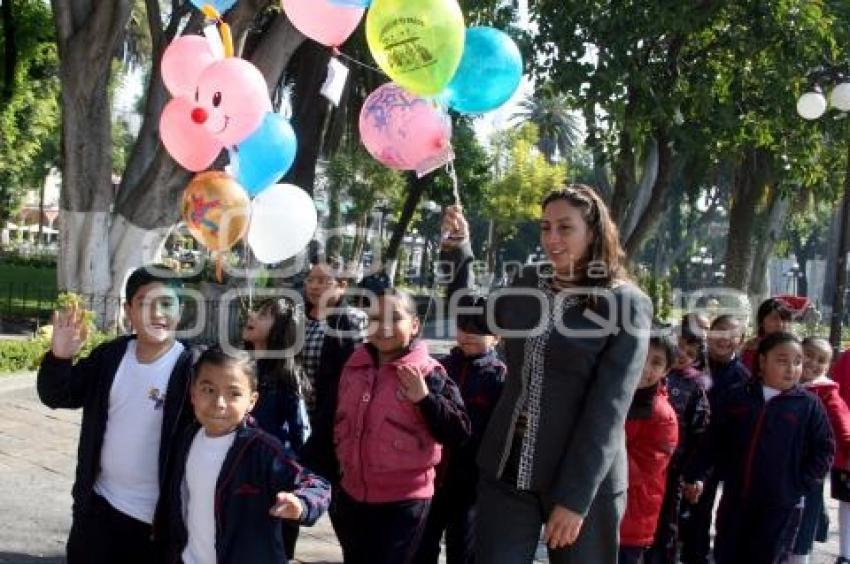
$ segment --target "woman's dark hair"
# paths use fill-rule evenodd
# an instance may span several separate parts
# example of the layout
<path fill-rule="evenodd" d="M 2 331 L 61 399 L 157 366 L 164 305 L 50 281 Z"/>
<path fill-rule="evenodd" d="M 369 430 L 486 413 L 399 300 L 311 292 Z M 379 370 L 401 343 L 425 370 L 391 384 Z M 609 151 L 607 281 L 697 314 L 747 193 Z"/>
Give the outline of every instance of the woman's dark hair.
<path fill-rule="evenodd" d="M 624 267 L 625 254 L 620 242 L 618 228 L 610 216 L 609 210 L 600 196 L 592 187 L 582 184 L 571 184 L 561 189 L 550 193 L 542 203 L 542 210 L 555 201 L 563 201 L 580 210 L 582 217 L 594 237 L 588 254 L 576 268 L 584 271 L 581 282 L 589 286 L 609 287 L 616 281 L 621 281 L 629 278 Z M 588 272 L 593 264 L 593 273 Z"/>
<path fill-rule="evenodd" d="M 263 384 L 268 383 L 276 387 L 301 395 L 307 394 L 310 386 L 295 350 L 298 332 L 303 330 L 304 319 L 301 309 L 289 299 L 271 299 L 261 303 L 257 309 L 257 313 L 270 315 L 273 319 L 267 339 L 266 350 L 272 352 L 276 357 L 285 351 L 281 358 L 257 358 L 257 370 L 263 379 Z M 244 345 L 247 350 L 253 350 L 253 345 L 246 341 Z"/>
<path fill-rule="evenodd" d="M 793 312 L 780 300 L 776 298 L 768 298 L 761 303 L 757 311 L 757 333 L 758 337 L 764 337 L 763 321 L 774 312 L 778 312 L 783 321 L 791 321 L 793 317 Z"/>
<path fill-rule="evenodd" d="M 779 346 L 789 343 L 794 343 L 802 347 L 801 339 L 792 333 L 784 332 L 780 332 L 767 335 L 760 341 L 757 349 L 757 353 L 753 368 L 752 377 L 758 379 L 761 375 L 761 358 L 771 350 Z"/>
<path fill-rule="evenodd" d="M 203 351 L 195 363 L 192 378 L 193 385 L 195 383 L 200 372 L 201 367 L 205 365 L 220 367 L 232 366 L 236 367 L 244 373 L 248 378 L 250 383 L 251 391 L 257 391 L 258 386 L 257 369 L 256 365 L 251 356 L 247 353 L 243 351 L 238 351 L 230 353 L 224 351 L 221 347 L 216 345 Z"/>

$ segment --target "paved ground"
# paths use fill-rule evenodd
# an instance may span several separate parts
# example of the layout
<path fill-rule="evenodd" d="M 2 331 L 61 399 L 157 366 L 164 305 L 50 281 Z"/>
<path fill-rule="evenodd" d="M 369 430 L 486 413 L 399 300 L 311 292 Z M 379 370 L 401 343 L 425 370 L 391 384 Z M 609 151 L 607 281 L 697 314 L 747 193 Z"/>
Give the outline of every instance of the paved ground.
<path fill-rule="evenodd" d="M 71 490 L 79 429 L 79 413 L 61 410 L 53 411 L 38 403 L 33 386 L 34 380 L 31 374 L 0 377 L 0 563 L 27 563 L 57 564 L 63 561 L 64 545 L 70 523 Z M 341 562 L 340 553 L 328 521 L 324 518 L 316 527 L 303 529 L 299 540 L 297 559 L 312 564 Z M 837 535 L 835 529 L 837 518 L 835 502 L 829 501 L 831 523 L 829 543 L 816 545 L 817 553 L 811 561 L 815 564 L 832 564 L 837 550 Z M 541 551 L 541 561 L 545 561 L 545 552 Z"/>

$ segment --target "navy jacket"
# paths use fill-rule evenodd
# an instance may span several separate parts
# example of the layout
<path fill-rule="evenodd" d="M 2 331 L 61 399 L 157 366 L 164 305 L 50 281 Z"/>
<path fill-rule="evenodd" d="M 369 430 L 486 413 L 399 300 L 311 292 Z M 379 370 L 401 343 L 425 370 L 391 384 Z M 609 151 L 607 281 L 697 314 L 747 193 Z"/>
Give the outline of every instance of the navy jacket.
<path fill-rule="evenodd" d="M 100 345 L 92 351 L 90 355 L 74 364 L 70 360 L 58 359 L 48 352 L 42 361 L 37 376 L 37 391 L 42 402 L 50 408 L 83 409 L 75 482 L 72 490 L 74 514 L 85 511 L 90 501 L 94 485 L 100 470 L 100 460 L 107 420 L 110 392 L 115 375 L 129 343 L 136 336 L 124 336 Z M 191 424 L 193 417 L 189 399 L 193 352 L 187 347 L 176 362 L 169 381 L 163 408 L 163 418 L 159 458 L 159 473 L 161 490 L 176 438 Z"/>
<path fill-rule="evenodd" d="M 459 347 L 455 347 L 449 354 L 439 359 L 449 376 L 457 385 L 471 423 L 471 439 L 463 445 L 445 448 L 443 458 L 438 468 L 438 486 L 451 490 L 453 496 L 468 494 L 474 500 L 478 475 L 478 469 L 476 461 L 477 452 L 491 415 L 500 396 L 505 382 L 506 368 L 494 349 L 476 357 L 467 357 Z"/>
<path fill-rule="evenodd" d="M 749 380 L 751 376 L 749 369 L 742 363 L 738 357 L 734 357 L 731 361 L 725 362 L 720 362 L 709 359 L 709 363 L 710 385 L 706 390 L 711 407 L 713 408 L 715 401 L 729 389 Z"/>
<path fill-rule="evenodd" d="M 285 455 L 280 443 L 272 435 L 244 423 L 236 432 L 235 440 L 226 456 L 217 480 L 215 505 L 216 537 L 216 549 L 218 564 L 279 564 L 287 562 L 282 536 L 281 520 L 268 515 L 278 492 L 287 491 L 295 493 L 303 503 L 305 510 L 300 522 L 306 525 L 313 525 L 327 508 L 330 501 L 330 486 L 324 479 L 310 472 Z M 166 483 L 167 499 L 161 505 L 167 516 L 168 530 L 164 544 L 167 548 L 164 562 L 178 562 L 189 538 L 183 516 L 183 483 L 187 458 L 195 435 L 200 427 L 194 425 L 182 435 L 173 469 Z"/>
<path fill-rule="evenodd" d="M 259 373 L 259 398 L 250 414 L 256 422 L 258 427 L 276 437 L 283 446 L 285 450 L 293 456 L 297 456 L 301 451 L 310 432 L 310 426 L 302 397 L 292 390 L 274 381 L 267 374 Z"/>
<path fill-rule="evenodd" d="M 666 386 L 668 394 L 668 399 L 677 416 L 679 432 L 679 439 L 676 450 L 670 464 L 670 473 L 680 472 L 683 467 L 693 460 L 705 436 L 710 420 L 710 409 L 709 402 L 701 380 L 703 373 L 692 367 L 688 367 L 683 370 L 673 370 L 666 376 Z"/>
<path fill-rule="evenodd" d="M 817 489 L 831 467 L 835 446 L 827 415 L 819 399 L 801 387 L 796 386 L 765 402 L 760 380 L 752 380 L 734 387 L 716 398 L 705 448 L 700 454 L 700 462 L 696 472 L 686 477 L 686 483 L 701 478 L 709 467 L 714 466 L 719 480 L 724 481 L 724 494 L 781 507 L 794 507 L 801 497 Z"/>

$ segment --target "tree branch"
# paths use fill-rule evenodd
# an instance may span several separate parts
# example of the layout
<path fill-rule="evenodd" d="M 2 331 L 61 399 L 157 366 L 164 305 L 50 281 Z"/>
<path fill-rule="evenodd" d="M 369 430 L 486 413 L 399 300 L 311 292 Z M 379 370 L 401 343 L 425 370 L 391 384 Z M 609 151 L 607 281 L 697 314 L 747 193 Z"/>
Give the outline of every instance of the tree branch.
<path fill-rule="evenodd" d="M 13 95 L 15 90 L 17 63 L 16 22 L 13 7 L 13 0 L 3 0 L 1 7 L 2 9 L 4 45 L 4 79 L 2 91 L 0 94 L 0 101 L 4 105 L 10 101 Z"/>

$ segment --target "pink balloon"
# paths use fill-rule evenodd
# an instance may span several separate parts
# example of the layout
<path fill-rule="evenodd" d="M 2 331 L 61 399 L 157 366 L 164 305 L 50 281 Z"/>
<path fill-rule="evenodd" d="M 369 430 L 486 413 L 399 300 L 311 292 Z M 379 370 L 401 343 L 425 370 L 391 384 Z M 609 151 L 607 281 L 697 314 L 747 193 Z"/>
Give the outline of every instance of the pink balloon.
<path fill-rule="evenodd" d="M 204 126 L 193 121 L 191 116 L 195 106 L 188 98 L 174 98 L 165 106 L 160 119 L 160 136 L 166 149 L 175 161 L 188 170 L 196 172 L 204 170 L 212 164 L 224 146 L 215 138 L 209 134 Z"/>
<path fill-rule="evenodd" d="M 205 69 L 198 81 L 195 105 L 205 111 L 204 128 L 224 146 L 236 145 L 248 137 L 259 127 L 267 112 L 272 110 L 266 82 L 261 72 L 252 64 L 240 58 L 232 57 L 214 63 Z"/>
<path fill-rule="evenodd" d="M 433 104 L 406 91 L 394 83 L 387 83 L 372 92 L 363 105 L 360 116 L 359 125 L 362 142 L 373 157 L 384 165 L 397 170 L 414 170 L 425 173 L 443 164 L 452 158 L 451 145 L 451 124 L 447 115 L 437 109 Z"/>
<path fill-rule="evenodd" d="M 342 7 L 331 3 L 327 0 L 283 0 L 283 8 L 291 23 L 304 35 L 326 46 L 340 46 L 354 32 L 363 16 L 365 10 L 361 8 Z"/>
<path fill-rule="evenodd" d="M 206 38 L 196 35 L 188 35 L 177 38 L 166 48 L 161 61 L 161 67 L 163 82 L 170 93 L 174 96 L 193 96 L 199 77 L 207 67 L 216 61 L 216 57 L 213 53 Z"/>

